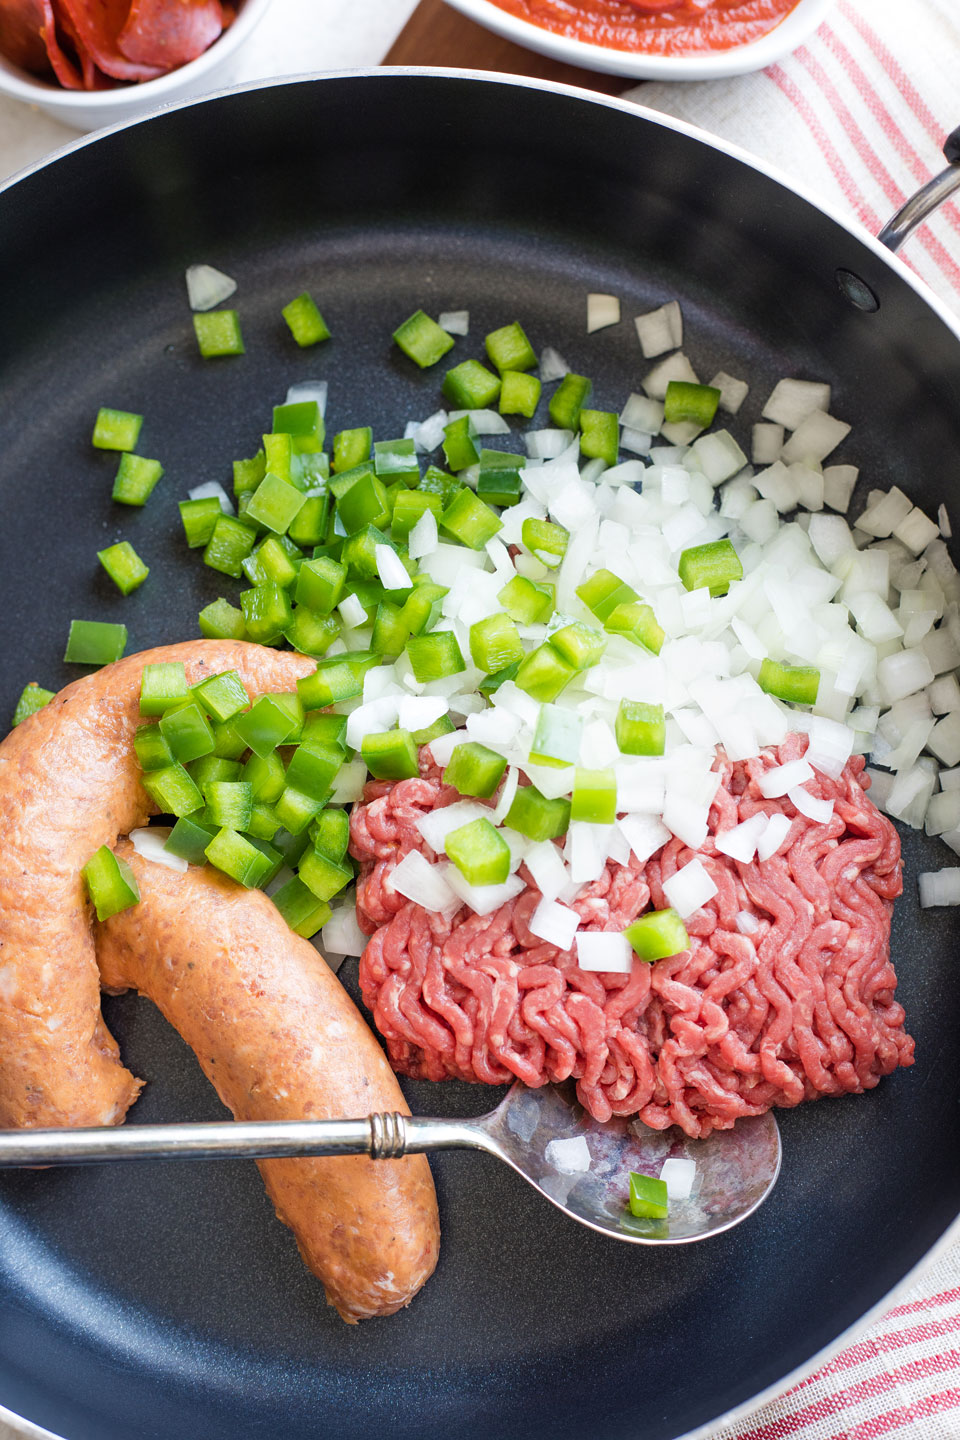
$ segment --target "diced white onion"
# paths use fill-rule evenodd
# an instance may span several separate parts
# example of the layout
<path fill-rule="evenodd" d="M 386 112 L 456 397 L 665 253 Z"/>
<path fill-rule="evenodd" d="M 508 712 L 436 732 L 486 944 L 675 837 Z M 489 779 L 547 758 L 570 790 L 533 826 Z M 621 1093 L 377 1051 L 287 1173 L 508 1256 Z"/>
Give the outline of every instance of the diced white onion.
<path fill-rule="evenodd" d="M 411 850 L 390 873 L 385 883 L 385 888 L 394 890 L 430 912 L 449 913 L 460 907 L 460 898 L 447 881 L 446 874 L 450 867 L 432 864 L 417 850 Z"/>
<path fill-rule="evenodd" d="M 645 358 L 650 359 L 671 350 L 678 349 L 682 343 L 683 335 L 681 310 L 678 302 L 672 301 L 657 309 L 635 318 L 635 325 L 642 352 Z"/>
<path fill-rule="evenodd" d="M 237 282 L 223 272 L 207 264 L 194 264 L 187 267 L 185 277 L 190 308 L 195 311 L 206 311 L 212 309 L 230 297 L 237 290 Z"/>
<path fill-rule="evenodd" d="M 823 800 L 812 795 L 800 785 L 791 788 L 787 793 L 787 797 L 799 812 L 817 823 L 826 823 L 832 816 L 834 809 L 834 803 L 833 799 Z"/>
<path fill-rule="evenodd" d="M 234 506 L 220 482 L 211 481 L 192 487 L 188 492 L 189 498 L 193 500 L 207 498 L 217 498 L 220 505 L 221 512 L 227 515 L 234 515 L 235 511 Z"/>
<path fill-rule="evenodd" d="M 930 872 L 922 872 L 918 874 L 919 903 L 922 908 L 929 908 L 937 906 L 955 906 L 960 904 L 960 867 L 947 867 L 938 871 Z"/>
<path fill-rule="evenodd" d="M 758 843 L 767 826 L 767 817 L 763 812 L 759 812 L 727 831 L 716 833 L 715 842 L 717 850 L 743 863 L 750 863 L 756 854 Z"/>
<path fill-rule="evenodd" d="M 816 410 L 828 411 L 831 397 L 831 388 L 828 384 L 787 378 L 778 382 L 763 408 L 762 415 L 765 420 L 773 421 L 792 431 L 805 419 Z"/>
<path fill-rule="evenodd" d="M 170 828 L 164 826 L 139 828 L 130 831 L 129 838 L 134 849 L 145 860 L 165 867 L 177 873 L 186 873 L 189 867 L 187 861 L 163 849 L 170 834 Z"/>
<path fill-rule="evenodd" d="M 813 778 L 813 770 L 806 760 L 800 759 L 770 768 L 759 777 L 758 785 L 762 795 L 766 798 L 778 798 L 786 795 L 789 790 Z"/>
<path fill-rule="evenodd" d="M 370 938 L 360 928 L 356 915 L 356 910 L 354 904 L 346 904 L 334 908 L 330 919 L 321 929 L 322 948 L 334 956 L 349 957 L 362 955 Z"/>
<path fill-rule="evenodd" d="M 539 368 L 540 378 L 543 383 L 548 383 L 560 379 L 570 371 L 570 367 L 560 354 L 551 346 L 544 346 L 541 351 Z"/>
<path fill-rule="evenodd" d="M 616 296 L 594 293 L 590 293 L 587 297 L 587 330 L 588 334 L 619 323 L 621 316 L 620 300 Z"/>
<path fill-rule="evenodd" d="M 632 949 L 624 934 L 616 932 L 601 932 L 579 931 L 576 936 L 578 968 L 585 970 L 600 972 L 630 974 L 634 958 Z"/>
<path fill-rule="evenodd" d="M 461 801 L 434 810 L 417 817 L 416 822 L 417 827 L 427 844 L 436 854 L 444 853 L 446 838 L 451 831 L 480 818 L 490 818 L 490 809 L 474 801 Z"/>
<path fill-rule="evenodd" d="M 581 920 L 577 912 L 555 900 L 542 897 L 528 922 L 528 927 L 532 933 L 563 951 L 570 949 Z"/>
<path fill-rule="evenodd" d="M 325 416 L 328 397 L 328 382 L 324 380 L 295 382 L 288 387 L 284 403 L 290 404 L 313 401 L 317 403 L 321 416 Z"/>
<path fill-rule="evenodd" d="M 692 1193 L 697 1174 L 696 1162 L 688 1157 L 670 1157 L 663 1162 L 659 1178 L 666 1184 L 668 1200 L 678 1202 L 688 1199 Z"/>
<path fill-rule="evenodd" d="M 357 628 L 366 624 L 367 620 L 366 611 L 360 600 L 355 594 L 351 593 L 344 598 L 337 607 L 345 626 L 349 629 Z"/>
<path fill-rule="evenodd" d="M 447 882 L 457 894 L 476 914 L 485 915 L 492 913 L 524 890 L 524 882 L 516 875 L 509 876 L 507 881 L 500 885 L 474 886 L 469 884 L 455 866 L 450 865 L 446 872 Z"/>
<path fill-rule="evenodd" d="M 682 867 L 663 883 L 663 890 L 672 907 L 685 919 L 718 893 L 716 885 L 700 861 L 695 858 Z"/>
<path fill-rule="evenodd" d="M 778 852 L 787 837 L 791 827 L 791 822 L 788 817 L 781 813 L 776 813 L 769 818 L 766 828 L 758 843 L 757 856 L 760 861 L 766 861 Z"/>
<path fill-rule="evenodd" d="M 432 510 L 426 509 L 411 529 L 408 536 L 408 552 L 413 560 L 422 559 L 435 553 L 439 543 L 439 535 L 436 517 Z"/>
<path fill-rule="evenodd" d="M 464 310 L 442 312 L 438 317 L 438 325 L 450 334 L 464 336 L 469 333 L 469 310 Z"/>
<path fill-rule="evenodd" d="M 402 590 L 411 588 L 411 579 L 401 559 L 392 546 L 385 544 L 377 544 L 374 551 L 378 575 L 381 582 L 387 590 Z"/>

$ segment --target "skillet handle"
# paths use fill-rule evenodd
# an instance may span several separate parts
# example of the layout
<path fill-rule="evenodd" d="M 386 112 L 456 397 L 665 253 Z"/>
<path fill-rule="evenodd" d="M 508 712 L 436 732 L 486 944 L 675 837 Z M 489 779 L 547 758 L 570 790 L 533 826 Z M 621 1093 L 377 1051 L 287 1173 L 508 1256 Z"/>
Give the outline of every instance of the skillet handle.
<path fill-rule="evenodd" d="M 917 228 L 942 204 L 960 189 L 960 126 L 947 139 L 942 150 L 949 163 L 948 167 L 933 178 L 905 203 L 879 233 L 878 239 L 892 251 L 897 252 Z"/>

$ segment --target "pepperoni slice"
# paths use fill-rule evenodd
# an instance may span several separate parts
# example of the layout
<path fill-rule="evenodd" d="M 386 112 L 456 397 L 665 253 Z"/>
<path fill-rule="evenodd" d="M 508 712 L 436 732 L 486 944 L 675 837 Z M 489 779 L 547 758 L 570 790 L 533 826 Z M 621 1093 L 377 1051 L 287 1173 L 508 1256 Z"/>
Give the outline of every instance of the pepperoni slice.
<path fill-rule="evenodd" d="M 98 68 L 106 75 L 119 80 L 136 81 L 153 79 L 164 73 L 168 66 L 153 62 L 132 60 L 119 49 L 118 38 L 127 20 L 130 7 L 129 0 L 57 0 L 58 14 L 62 17 L 64 25 L 76 39 L 78 49 L 86 52 Z"/>
<path fill-rule="evenodd" d="M 0 53 L 12 63 L 34 74 L 42 75 L 49 72 L 50 62 L 44 38 L 44 27 L 47 18 L 42 0 L 0 0 Z"/>
<path fill-rule="evenodd" d="M 187 63 L 202 54 L 223 32 L 225 19 L 220 0 L 155 0 L 132 0 L 126 21 L 118 37 L 118 48 L 129 61 L 158 66 L 167 71 Z M 127 8 L 128 0 L 122 0 L 123 8 Z"/>

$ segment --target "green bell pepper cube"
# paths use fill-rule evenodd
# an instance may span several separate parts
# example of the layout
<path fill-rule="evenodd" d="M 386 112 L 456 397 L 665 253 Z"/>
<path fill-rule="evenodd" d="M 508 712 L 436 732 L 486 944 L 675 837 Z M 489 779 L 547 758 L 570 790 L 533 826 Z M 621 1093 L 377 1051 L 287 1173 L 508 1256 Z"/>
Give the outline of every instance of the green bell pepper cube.
<path fill-rule="evenodd" d="M 395 548 L 387 535 L 376 527 L 369 524 L 344 540 L 341 554 L 343 563 L 347 568 L 349 575 L 364 580 L 377 580 L 379 575 L 376 558 L 376 547 L 382 544 Z"/>
<path fill-rule="evenodd" d="M 548 641 L 529 653 L 520 664 L 515 679 L 516 685 L 537 700 L 548 702 L 555 700 L 577 672 Z"/>
<path fill-rule="evenodd" d="M 247 830 L 252 815 L 253 803 L 252 786 L 242 781 L 209 781 L 203 789 L 206 802 L 204 821 L 221 828 L 243 831 Z"/>
<path fill-rule="evenodd" d="M 220 503 L 216 495 L 179 502 L 179 511 L 187 543 L 189 548 L 203 548 L 211 537 L 217 520 L 222 513 Z"/>
<path fill-rule="evenodd" d="M 506 508 L 519 503 L 522 498 L 522 482 L 520 472 L 515 470 L 495 469 L 479 474 L 476 490 L 477 496 L 486 503 Z"/>
<path fill-rule="evenodd" d="M 487 408 L 496 400 L 500 390 L 501 380 L 476 360 L 467 360 L 447 372 L 443 382 L 442 393 L 453 408 L 469 410 Z"/>
<path fill-rule="evenodd" d="M 129 452 L 135 450 L 138 441 L 143 419 L 142 415 L 102 406 L 98 411 L 92 435 L 92 443 L 95 448 L 108 450 Z"/>
<path fill-rule="evenodd" d="M 248 521 L 255 521 L 276 534 L 284 534 L 305 502 L 304 494 L 278 475 L 268 471 L 264 479 L 253 494 L 244 513 Z"/>
<path fill-rule="evenodd" d="M 482 550 L 488 541 L 502 529 L 503 523 L 495 511 L 478 498 L 471 489 L 463 488 L 442 512 L 440 524 L 442 529 L 466 546 L 476 550 Z"/>
<path fill-rule="evenodd" d="M 239 761 L 218 756 L 213 752 L 189 763 L 187 767 L 189 773 L 206 797 L 208 785 L 218 782 L 236 782 L 242 780 L 242 766 Z"/>
<path fill-rule="evenodd" d="M 329 792 L 344 761 L 343 751 L 337 746 L 326 746 L 318 741 L 309 745 L 299 744 L 295 750 L 287 768 L 287 784 L 314 799 L 323 799 Z"/>
<path fill-rule="evenodd" d="M 192 692 L 211 718 L 221 724 L 246 709 L 250 702 L 245 686 L 236 670 L 228 670 L 207 678 L 192 687 Z"/>
<path fill-rule="evenodd" d="M 287 593 L 277 584 L 268 582 L 242 592 L 239 597 L 245 625 L 250 639 L 264 645 L 270 645 L 278 641 L 293 619 L 293 610 Z"/>
<path fill-rule="evenodd" d="M 531 762 L 541 765 L 558 767 L 575 765 L 579 754 L 584 722 L 581 716 L 574 712 L 552 704 L 542 704 L 529 755 Z"/>
<path fill-rule="evenodd" d="M 413 738 L 417 746 L 428 745 L 434 740 L 446 734 L 452 733 L 456 728 L 448 715 L 440 716 L 432 725 L 412 732 Z"/>
<path fill-rule="evenodd" d="M 174 763 L 174 756 L 167 742 L 157 724 L 148 724 L 137 729 L 134 736 L 134 748 L 141 770 L 145 772 L 166 768 Z"/>
<path fill-rule="evenodd" d="M 310 940 L 328 921 L 333 914 L 329 904 L 318 899 L 298 877 L 294 876 L 273 895 L 272 899 L 292 932 Z"/>
<path fill-rule="evenodd" d="M 519 669 L 521 662 L 517 661 L 491 674 L 484 676 L 479 682 L 477 687 L 479 692 L 488 696 L 494 694 L 502 684 L 509 680 L 514 680 Z"/>
<path fill-rule="evenodd" d="M 682 919 L 674 909 L 668 909 L 661 911 L 650 911 L 640 917 L 622 932 L 640 959 L 651 963 L 683 952 L 690 948 L 689 936 Z"/>
<path fill-rule="evenodd" d="M 303 743 L 318 742 L 325 745 L 336 745 L 346 752 L 346 734 L 347 716 L 329 713 L 307 715 L 304 724 L 302 738 Z"/>
<path fill-rule="evenodd" d="M 330 513 L 330 497 L 326 493 L 316 494 L 307 493 L 300 509 L 288 527 L 287 536 L 299 546 L 310 547 L 321 543 L 327 531 Z"/>
<path fill-rule="evenodd" d="M 459 472 L 479 462 L 479 453 L 475 443 L 469 416 L 464 415 L 448 423 L 444 428 L 444 438 L 442 445 L 446 462 L 452 472 Z"/>
<path fill-rule="evenodd" d="M 121 624 L 79 620 L 71 620 L 64 662 L 101 666 L 116 660 L 122 656 L 127 642 L 127 627 Z"/>
<path fill-rule="evenodd" d="M 552 568 L 559 566 L 565 554 L 569 540 L 569 532 L 563 527 L 549 521 L 528 516 L 523 522 L 521 529 L 521 538 L 524 546 L 547 567 Z"/>
<path fill-rule="evenodd" d="M 281 312 L 297 345 L 304 349 L 330 338 L 331 333 L 316 304 L 309 292 L 304 292 L 284 306 Z"/>
<path fill-rule="evenodd" d="M 263 578 L 255 583 L 272 581 L 284 589 L 289 589 L 296 581 L 302 556 L 292 556 L 281 542 L 281 537 L 270 534 L 261 542 L 254 554 L 259 563 Z"/>
<path fill-rule="evenodd" d="M 405 780 L 414 779 L 421 773 L 415 740 L 408 730 L 384 730 L 378 734 L 366 734 L 360 747 L 360 756 L 375 780 Z"/>
<path fill-rule="evenodd" d="M 289 712 L 272 696 L 261 696 L 250 709 L 230 722 L 245 742 L 247 747 L 262 758 L 270 754 L 280 745 L 288 742 L 297 727 Z"/>
<path fill-rule="evenodd" d="M 203 558 L 205 565 L 238 580 L 242 575 L 242 561 L 252 552 L 257 540 L 257 532 L 254 527 L 237 518 L 221 514 L 214 525 L 213 531 L 205 549 Z"/>
<path fill-rule="evenodd" d="M 761 664 L 758 680 L 761 689 L 785 702 L 808 706 L 816 705 L 820 679 L 820 671 L 813 667 L 792 665 L 765 658 Z"/>
<path fill-rule="evenodd" d="M 445 846 L 448 859 L 454 864 L 470 885 L 481 886 L 503 884 L 509 876 L 511 858 L 510 848 L 505 839 L 487 818 L 478 818 L 446 834 Z"/>
<path fill-rule="evenodd" d="M 423 580 L 407 595 L 402 607 L 402 620 L 409 635 L 418 635 L 431 628 L 440 619 L 442 598 L 448 593 L 447 588 L 436 584 L 428 580 Z"/>
<path fill-rule="evenodd" d="M 469 631 L 469 640 L 471 656 L 476 667 L 488 673 L 494 673 L 515 662 L 524 660 L 524 649 L 514 621 L 504 612 L 497 612 L 472 625 Z"/>
<path fill-rule="evenodd" d="M 345 533 L 348 537 L 370 524 L 382 530 L 390 525 L 392 512 L 389 505 L 385 486 L 375 475 L 368 471 L 363 474 L 342 494 L 337 502 L 337 511 Z"/>
<path fill-rule="evenodd" d="M 98 920 L 102 921 L 138 903 L 140 894 L 137 882 L 128 864 L 104 845 L 100 847 L 82 868 L 82 874 L 89 897 L 95 908 Z"/>
<path fill-rule="evenodd" d="M 385 598 L 377 605 L 371 639 L 371 648 L 383 656 L 399 656 L 411 634 L 404 620 L 403 608 Z"/>
<path fill-rule="evenodd" d="M 291 868 L 295 868 L 300 858 L 309 846 L 309 835 L 305 830 L 295 835 L 285 830 L 281 830 L 275 834 L 272 844 L 282 855 L 285 863 Z"/>
<path fill-rule="evenodd" d="M 607 647 L 607 641 L 603 634 L 576 620 L 550 634 L 549 642 L 567 662 L 578 671 L 585 670 L 599 661 Z"/>
<path fill-rule="evenodd" d="M 241 611 L 232 605 L 224 598 L 220 597 L 200 611 L 198 617 L 198 625 L 202 635 L 207 638 L 222 639 L 247 639 L 246 628 Z"/>
<path fill-rule="evenodd" d="M 569 373 L 562 378 L 549 403 L 549 416 L 556 427 L 575 431 L 579 428 L 580 414 L 592 390 L 592 382 L 585 377 L 573 373 Z"/>
<path fill-rule="evenodd" d="M 488 357 L 501 376 L 506 372 L 525 372 L 535 367 L 538 363 L 538 358 L 518 321 L 490 332 L 485 338 L 485 349 Z"/>
<path fill-rule="evenodd" d="M 163 467 L 159 461 L 125 452 L 121 457 L 112 491 L 112 498 L 115 502 L 138 507 L 144 506 L 164 473 Z"/>
<path fill-rule="evenodd" d="M 392 338 L 401 350 L 421 368 L 430 368 L 454 347 L 454 338 L 421 309 L 416 311 L 393 332 Z"/>
<path fill-rule="evenodd" d="M 194 699 L 176 708 L 167 710 L 161 715 L 159 723 L 160 729 L 170 748 L 176 761 L 185 764 L 202 756 L 213 752 L 215 748 L 214 736 L 210 725 L 199 704 Z"/>
<path fill-rule="evenodd" d="M 602 459 L 608 468 L 616 465 L 619 451 L 619 416 L 615 413 L 582 408 L 579 418 L 581 432 L 580 443 L 581 453 L 588 458 Z"/>
<path fill-rule="evenodd" d="M 170 853 L 195 865 L 203 865 L 206 860 L 206 848 L 216 833 L 215 827 L 203 823 L 194 818 L 180 817 L 176 821 L 164 845 L 164 849 Z"/>
<path fill-rule="evenodd" d="M 299 878 L 319 900 L 328 901 L 352 882 L 354 877 L 352 868 L 339 864 L 314 847 L 306 851 L 301 858 L 298 868 Z"/>
<path fill-rule="evenodd" d="M 396 780 L 419 777 L 418 749 L 410 732 L 401 729 L 364 736 L 361 746 L 361 756 L 371 774 L 378 779 Z"/>
<path fill-rule="evenodd" d="M 421 478 L 417 488 L 419 492 L 436 494 L 440 496 L 444 507 L 462 487 L 462 483 L 454 476 L 434 465 L 429 465 Z M 469 432 L 469 416 L 461 417 L 465 422 Z M 474 455 L 477 453 L 474 446 Z"/>
<path fill-rule="evenodd" d="M 541 381 L 535 376 L 512 370 L 502 372 L 499 404 L 500 414 L 519 414 L 529 419 L 533 417 L 539 402 L 542 388 Z"/>
<path fill-rule="evenodd" d="M 286 771 L 280 756 L 275 750 L 266 756 L 252 754 L 243 767 L 242 778 L 250 787 L 254 803 L 273 804 L 280 798 L 286 783 Z"/>
<path fill-rule="evenodd" d="M 372 446 L 372 429 L 368 427 L 357 427 L 339 432 L 334 438 L 332 469 L 337 474 L 353 469 L 369 460 Z"/>
<path fill-rule="evenodd" d="M 214 754 L 223 758 L 235 760 L 240 759 L 249 748 L 246 740 L 236 728 L 240 716 L 222 723 L 217 722 L 212 725 L 215 745 Z"/>
<path fill-rule="evenodd" d="M 317 798 L 306 795 L 292 786 L 287 785 L 274 807 L 275 814 L 283 828 L 293 835 L 301 835 L 322 808 L 328 796 Z"/>
<path fill-rule="evenodd" d="M 232 461 L 233 485 L 234 493 L 237 497 L 255 491 L 266 474 L 266 459 L 265 454 L 262 449 L 254 457 Z"/>
<path fill-rule="evenodd" d="M 343 862 L 348 850 L 350 834 L 350 817 L 347 810 L 340 808 L 327 808 L 322 811 L 312 823 L 310 832 L 314 847 L 320 853 L 337 864 Z"/>
<path fill-rule="evenodd" d="M 504 822 L 506 826 L 535 841 L 549 840 L 563 836 L 569 827 L 571 803 L 563 798 L 548 799 L 533 785 L 519 787 Z"/>
<path fill-rule="evenodd" d="M 536 582 L 524 576 L 516 575 L 498 593 L 498 600 L 510 618 L 519 624 L 546 623 L 553 614 L 555 606 L 555 586 L 548 582 Z"/>
<path fill-rule="evenodd" d="M 15 728 L 30 716 L 45 707 L 54 697 L 54 692 L 45 689 L 35 682 L 29 682 L 24 688 L 17 702 L 10 727 Z"/>
<path fill-rule="evenodd" d="M 291 434 L 271 432 L 263 435 L 266 470 L 265 478 L 271 474 L 289 484 L 293 484 L 293 440 Z"/>
<path fill-rule="evenodd" d="M 297 690 L 307 710 L 324 709 L 331 705 L 361 695 L 363 691 L 363 669 L 345 657 L 338 657 L 338 663 L 319 667 L 315 674 L 297 680 Z"/>
<path fill-rule="evenodd" d="M 298 576 L 295 595 L 298 604 L 303 605 L 318 615 L 329 615 L 342 598 L 347 577 L 346 565 L 325 557 L 302 562 Z"/>
<path fill-rule="evenodd" d="M 340 622 L 333 615 L 319 615 L 303 605 L 298 605 L 294 611 L 292 623 L 284 629 L 283 636 L 294 650 L 302 654 L 318 657 L 323 656 L 341 632 Z"/>
<path fill-rule="evenodd" d="M 297 454 L 316 454 L 322 451 L 325 437 L 325 427 L 319 404 L 316 400 L 303 400 L 273 406 L 272 431 L 288 434 L 293 442 L 293 451 Z"/>
<path fill-rule="evenodd" d="M 193 314 L 193 323 L 200 353 L 205 358 L 244 354 L 244 347 L 238 313 L 235 309 L 222 309 Z"/>
<path fill-rule="evenodd" d="M 426 511 L 431 510 L 438 522 L 443 508 L 443 501 L 439 494 L 425 492 L 421 489 L 410 490 L 403 488 L 397 490 L 393 504 L 391 534 L 396 542 L 406 542 L 411 531 Z"/>
<path fill-rule="evenodd" d="M 629 1172 L 629 1207 L 631 1215 L 638 1218 L 645 1217 L 656 1219 L 665 1219 L 668 1214 L 668 1195 L 666 1183 L 661 1179 L 634 1172 Z"/>
<path fill-rule="evenodd" d="M 406 644 L 405 649 L 416 680 L 422 683 L 426 683 L 465 671 L 466 667 L 458 642 L 452 631 L 434 631 L 428 634 L 411 636 Z"/>
<path fill-rule="evenodd" d="M 224 827 L 217 832 L 206 848 L 205 854 L 210 863 L 246 888 L 256 888 L 263 883 L 272 867 L 270 860 L 252 841 L 229 827 Z"/>
<path fill-rule="evenodd" d="M 263 802 L 255 801 L 252 807 L 250 819 L 246 827 L 246 834 L 254 840 L 261 840 L 272 841 L 281 826 L 280 821 L 273 807 Z M 277 869 L 283 864 L 281 856 Z"/>
<path fill-rule="evenodd" d="M 415 487 L 419 480 L 420 471 L 415 444 L 411 437 L 378 442 L 374 443 L 374 463 L 376 476 L 388 485 L 400 482 L 411 488 Z"/>
<path fill-rule="evenodd" d="M 460 794 L 486 798 L 492 797 L 501 781 L 506 768 L 506 760 L 491 749 L 476 742 L 467 742 L 456 747 L 443 774 L 443 782 L 456 788 Z"/>
<path fill-rule="evenodd" d="M 672 379 L 667 385 L 664 402 L 664 422 L 670 424 L 689 422 L 705 429 L 714 421 L 722 394 L 718 388 Z"/>
<path fill-rule="evenodd" d="M 175 764 L 146 773 L 141 776 L 141 783 L 161 813 L 171 814 L 178 817 L 193 815 L 203 808 L 204 798 L 199 788 L 182 764 Z"/>
<path fill-rule="evenodd" d="M 177 702 L 186 700 L 189 694 L 183 662 L 163 662 L 145 664 L 141 673 L 140 698 L 140 713 L 149 716 L 158 716 Z"/>
<path fill-rule="evenodd" d="M 665 754 L 665 725 L 663 705 L 621 699 L 615 723 L 615 734 L 618 747 L 623 754 L 656 756 Z"/>
<path fill-rule="evenodd" d="M 705 587 L 709 588 L 711 596 L 716 597 L 726 594 L 730 584 L 743 578 L 743 566 L 731 542 L 726 538 L 684 550 L 679 558 L 678 571 L 682 583 L 688 591 Z"/>
<path fill-rule="evenodd" d="M 603 622 L 616 606 L 639 600 L 637 593 L 618 576 L 607 569 L 600 569 L 578 587 L 576 593 L 586 606 Z"/>
<path fill-rule="evenodd" d="M 576 767 L 571 806 L 571 819 L 610 826 L 615 822 L 617 810 L 617 791 L 616 776 L 614 770 L 595 770 Z"/>
<path fill-rule="evenodd" d="M 665 638 L 665 632 L 657 621 L 652 607 L 639 601 L 634 601 L 629 603 L 617 605 L 604 621 L 604 628 L 610 633 L 620 635 L 634 643 L 647 649 L 655 654 L 659 654 Z"/>

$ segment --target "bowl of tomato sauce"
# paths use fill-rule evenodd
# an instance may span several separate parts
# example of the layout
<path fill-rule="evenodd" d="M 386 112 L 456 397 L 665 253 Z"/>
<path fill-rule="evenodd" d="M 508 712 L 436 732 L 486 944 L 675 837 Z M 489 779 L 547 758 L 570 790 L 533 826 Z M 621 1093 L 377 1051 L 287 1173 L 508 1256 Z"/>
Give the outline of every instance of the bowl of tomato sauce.
<path fill-rule="evenodd" d="M 823 21 L 835 0 L 446 0 L 453 8 L 504 38 L 558 60 L 585 68 L 640 79 L 693 80 L 721 78 L 764 68 L 787 55 L 804 42 Z"/>

